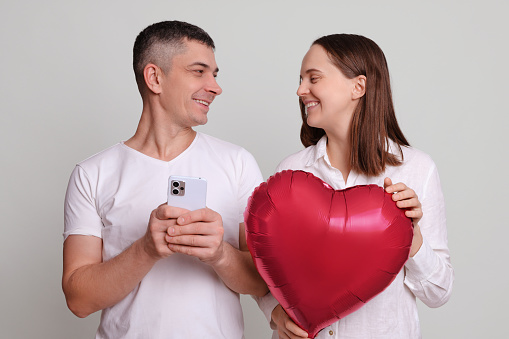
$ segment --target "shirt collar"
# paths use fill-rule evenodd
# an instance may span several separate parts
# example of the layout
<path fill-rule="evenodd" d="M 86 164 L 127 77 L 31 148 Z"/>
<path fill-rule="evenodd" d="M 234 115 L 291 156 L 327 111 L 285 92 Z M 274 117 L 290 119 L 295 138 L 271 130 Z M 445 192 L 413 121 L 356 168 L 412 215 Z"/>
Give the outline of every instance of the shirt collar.
<path fill-rule="evenodd" d="M 323 135 L 321 138 L 313 148 L 312 151 L 311 155 L 309 159 L 306 164 L 307 167 L 311 166 L 322 157 L 326 156 L 327 135 Z"/>
<path fill-rule="evenodd" d="M 313 148 L 311 155 L 309 159 L 306 164 L 307 167 L 311 166 L 317 162 L 321 157 L 327 158 L 327 153 L 326 149 L 327 143 L 327 136 L 328 135 L 324 134 Z M 396 143 L 389 138 L 389 145 L 388 150 L 390 154 L 397 156 L 401 161 L 402 155 Z"/>

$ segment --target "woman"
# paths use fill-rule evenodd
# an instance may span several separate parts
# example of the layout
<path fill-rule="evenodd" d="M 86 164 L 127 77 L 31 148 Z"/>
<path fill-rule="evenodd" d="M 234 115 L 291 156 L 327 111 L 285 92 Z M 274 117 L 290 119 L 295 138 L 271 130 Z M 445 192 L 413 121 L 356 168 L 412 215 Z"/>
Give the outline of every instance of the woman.
<path fill-rule="evenodd" d="M 445 220 L 444 202 L 436 166 L 428 155 L 411 147 L 398 126 L 392 101 L 388 69 L 384 54 L 372 40 L 356 35 L 338 34 L 321 37 L 313 43 L 303 60 L 301 70 L 301 82 L 297 92 L 299 98 L 302 116 L 301 141 L 307 148 L 284 159 L 278 167 L 277 171 L 288 169 L 309 171 L 336 189 L 343 189 L 355 185 L 374 184 L 383 185 L 388 193 L 398 192 L 392 196 L 399 207 L 407 209 L 405 213 L 414 222 L 414 236 L 410 252 L 410 258 L 391 285 L 361 308 L 321 331 L 316 338 L 421 338 L 416 302 L 416 297 L 430 307 L 439 307 L 449 299 L 453 280 L 453 270 L 450 263 Z M 260 306 L 270 315 L 272 328 L 276 330 L 273 337 L 286 338 L 306 338 L 307 334 L 292 321 L 281 306 L 269 295 L 260 301 Z"/>

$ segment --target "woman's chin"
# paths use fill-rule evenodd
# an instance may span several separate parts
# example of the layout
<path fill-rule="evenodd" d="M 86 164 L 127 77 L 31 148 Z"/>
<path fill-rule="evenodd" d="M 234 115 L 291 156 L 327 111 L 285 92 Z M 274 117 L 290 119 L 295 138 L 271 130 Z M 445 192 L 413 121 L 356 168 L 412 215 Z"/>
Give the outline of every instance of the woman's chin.
<path fill-rule="evenodd" d="M 306 121 L 309 126 L 315 128 L 323 128 L 319 121 L 316 121 L 316 119 L 313 119 L 313 117 L 309 115 L 308 116 Z"/>

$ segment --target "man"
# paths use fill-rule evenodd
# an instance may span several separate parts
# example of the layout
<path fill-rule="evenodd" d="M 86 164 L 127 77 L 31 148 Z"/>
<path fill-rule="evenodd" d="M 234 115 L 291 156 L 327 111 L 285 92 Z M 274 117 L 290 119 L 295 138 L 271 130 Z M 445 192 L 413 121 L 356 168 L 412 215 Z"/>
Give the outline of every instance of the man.
<path fill-rule="evenodd" d="M 71 176 L 65 200 L 65 214 L 63 288 L 69 309 L 80 318 L 103 309 L 96 338 L 243 338 L 243 322 L 238 293 L 264 296 L 268 290 L 255 268 L 247 249 L 242 215 L 251 191 L 263 180 L 255 159 L 242 148 L 195 131 L 191 127 L 206 123 L 209 106 L 222 91 L 215 80 L 218 70 L 214 55 L 214 43 L 207 33 L 197 27 L 183 22 L 173 21 L 154 24 L 142 31 L 137 38 L 133 50 L 133 67 L 143 102 L 142 115 L 135 135 L 125 142 L 112 146 L 77 165 Z M 165 204 L 169 175 L 202 177 L 208 180 L 207 208 L 189 211 Z"/>

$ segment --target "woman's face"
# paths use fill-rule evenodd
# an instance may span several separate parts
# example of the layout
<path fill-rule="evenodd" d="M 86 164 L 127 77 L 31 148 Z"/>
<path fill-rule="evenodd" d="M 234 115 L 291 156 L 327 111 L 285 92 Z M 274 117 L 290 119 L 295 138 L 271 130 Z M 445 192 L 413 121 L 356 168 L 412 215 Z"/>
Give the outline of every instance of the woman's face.
<path fill-rule="evenodd" d="M 346 133 L 349 129 L 352 116 L 358 101 L 358 97 L 356 94 L 356 85 L 358 82 L 358 78 L 348 79 L 330 60 L 324 48 L 319 45 L 313 45 L 306 54 L 303 60 L 300 73 L 301 82 L 297 92 L 297 94 L 302 100 L 306 108 L 307 116 L 307 122 L 310 126 L 323 129 L 327 132 Z"/>

